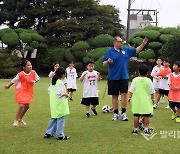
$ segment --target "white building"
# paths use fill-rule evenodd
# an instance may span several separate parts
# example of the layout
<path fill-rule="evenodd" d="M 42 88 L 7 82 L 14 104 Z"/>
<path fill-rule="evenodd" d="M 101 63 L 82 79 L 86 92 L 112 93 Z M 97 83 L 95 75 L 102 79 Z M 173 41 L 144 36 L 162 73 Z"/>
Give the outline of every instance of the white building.
<path fill-rule="evenodd" d="M 131 14 L 130 17 L 130 29 L 142 29 L 147 26 L 151 25 L 152 20 L 153 21 L 152 17 L 148 14 L 144 15 L 135 14 Z"/>

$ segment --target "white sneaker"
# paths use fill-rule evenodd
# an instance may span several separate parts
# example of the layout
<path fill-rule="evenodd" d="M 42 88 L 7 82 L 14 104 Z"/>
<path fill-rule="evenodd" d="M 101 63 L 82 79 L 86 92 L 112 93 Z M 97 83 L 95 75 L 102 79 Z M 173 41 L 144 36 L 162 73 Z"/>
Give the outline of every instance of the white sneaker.
<path fill-rule="evenodd" d="M 12 125 L 12 126 L 17 127 L 18 125 L 18 121 L 15 120 Z"/>
<path fill-rule="evenodd" d="M 22 124 L 24 126 L 28 125 L 25 123 L 27 122 L 25 122 L 21 119 L 17 121 Z"/>
<path fill-rule="evenodd" d="M 157 104 L 154 104 L 153 107 L 155 110 L 157 108 Z"/>
<path fill-rule="evenodd" d="M 121 116 L 121 120 L 124 121 L 128 121 L 128 116 L 127 118 L 126 113 L 123 113 Z"/>
<path fill-rule="evenodd" d="M 114 118 L 113 116 L 112 121 L 115 121 L 119 119 L 119 115 L 118 114 L 114 114 Z"/>
<path fill-rule="evenodd" d="M 161 97 L 159 103 L 162 104 L 164 103 L 164 97 Z"/>
<path fill-rule="evenodd" d="M 165 108 L 167 109 L 170 108 L 168 104 Z"/>

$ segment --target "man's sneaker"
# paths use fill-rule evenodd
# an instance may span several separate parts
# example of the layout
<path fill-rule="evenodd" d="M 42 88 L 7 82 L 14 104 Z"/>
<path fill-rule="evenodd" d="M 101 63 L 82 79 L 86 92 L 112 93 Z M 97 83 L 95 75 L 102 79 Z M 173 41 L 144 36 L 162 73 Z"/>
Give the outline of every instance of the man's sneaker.
<path fill-rule="evenodd" d="M 93 113 L 93 114 L 97 116 L 98 114 L 95 108 L 91 108 L 91 109 Z"/>
<path fill-rule="evenodd" d="M 44 137 L 44 138 L 48 139 L 46 138 L 50 138 L 54 137 L 54 136 L 46 133 Z"/>
<path fill-rule="evenodd" d="M 171 117 L 172 120 L 176 119 L 176 113 L 173 112 L 172 116 Z"/>
<path fill-rule="evenodd" d="M 114 118 L 113 116 L 112 121 L 115 121 L 119 119 L 119 115 L 118 114 L 114 114 Z"/>
<path fill-rule="evenodd" d="M 176 123 L 180 123 L 180 118 L 178 116 L 176 119 Z"/>
<path fill-rule="evenodd" d="M 157 104 L 154 104 L 153 107 L 155 110 L 157 108 Z"/>
<path fill-rule="evenodd" d="M 138 131 L 133 129 L 132 134 L 134 135 L 138 135 Z"/>
<path fill-rule="evenodd" d="M 17 127 L 18 125 L 18 121 L 15 120 L 12 125 L 12 126 Z"/>
<path fill-rule="evenodd" d="M 67 136 L 62 136 L 64 137 L 57 137 L 57 140 L 69 140 L 71 138 Z"/>
<path fill-rule="evenodd" d="M 168 104 L 165 108 L 168 109 L 170 108 Z"/>
<path fill-rule="evenodd" d="M 26 122 L 25 122 L 21 119 L 17 121 L 23 125 L 23 126 L 27 125 Z"/>
<path fill-rule="evenodd" d="M 142 133 L 146 136 L 149 136 L 151 134 L 149 130 L 148 128 L 148 130 L 144 130 L 144 133 Z"/>
<path fill-rule="evenodd" d="M 121 116 L 121 120 L 124 121 L 128 121 L 128 117 L 127 119 L 126 113 L 123 113 Z"/>
<path fill-rule="evenodd" d="M 72 97 L 70 97 L 69 100 L 73 101 Z"/>
<path fill-rule="evenodd" d="M 90 117 L 90 113 L 86 113 L 86 117 L 89 118 Z"/>

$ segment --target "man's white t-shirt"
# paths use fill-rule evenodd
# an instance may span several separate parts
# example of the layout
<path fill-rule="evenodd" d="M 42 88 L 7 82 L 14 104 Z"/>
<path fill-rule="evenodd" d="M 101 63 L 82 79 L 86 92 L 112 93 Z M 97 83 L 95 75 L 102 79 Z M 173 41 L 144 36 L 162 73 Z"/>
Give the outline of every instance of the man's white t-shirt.
<path fill-rule="evenodd" d="M 162 64 L 159 68 L 158 66 L 153 67 L 151 74 L 151 76 L 156 76 L 156 74 L 161 70 L 159 69 L 163 68 Z M 158 80 L 154 78 L 153 79 L 153 85 L 155 89 L 159 89 L 159 80 L 161 79 Z"/>
<path fill-rule="evenodd" d="M 67 79 L 67 89 L 73 88 L 71 89 L 77 89 L 76 80 L 77 76 L 78 78 L 77 73 L 75 68 L 70 69 L 69 66 L 67 69 L 66 67 Z"/>
<path fill-rule="evenodd" d="M 83 83 L 84 82 L 83 98 L 94 97 L 99 97 L 98 94 L 98 74 L 97 74 L 98 72 L 94 70 L 92 72 L 86 71 L 84 71 L 81 76 L 81 77 L 84 76 Z M 86 72 L 87 74 L 85 76 L 84 75 Z"/>

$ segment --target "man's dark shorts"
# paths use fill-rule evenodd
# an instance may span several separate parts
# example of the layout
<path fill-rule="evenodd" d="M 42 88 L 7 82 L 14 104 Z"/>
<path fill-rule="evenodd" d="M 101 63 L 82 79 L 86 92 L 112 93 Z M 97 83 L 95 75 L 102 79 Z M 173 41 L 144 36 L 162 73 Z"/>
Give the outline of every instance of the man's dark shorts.
<path fill-rule="evenodd" d="M 128 89 L 128 79 L 125 79 L 121 80 L 108 80 L 108 95 L 119 95 L 119 93 L 127 93 Z"/>

